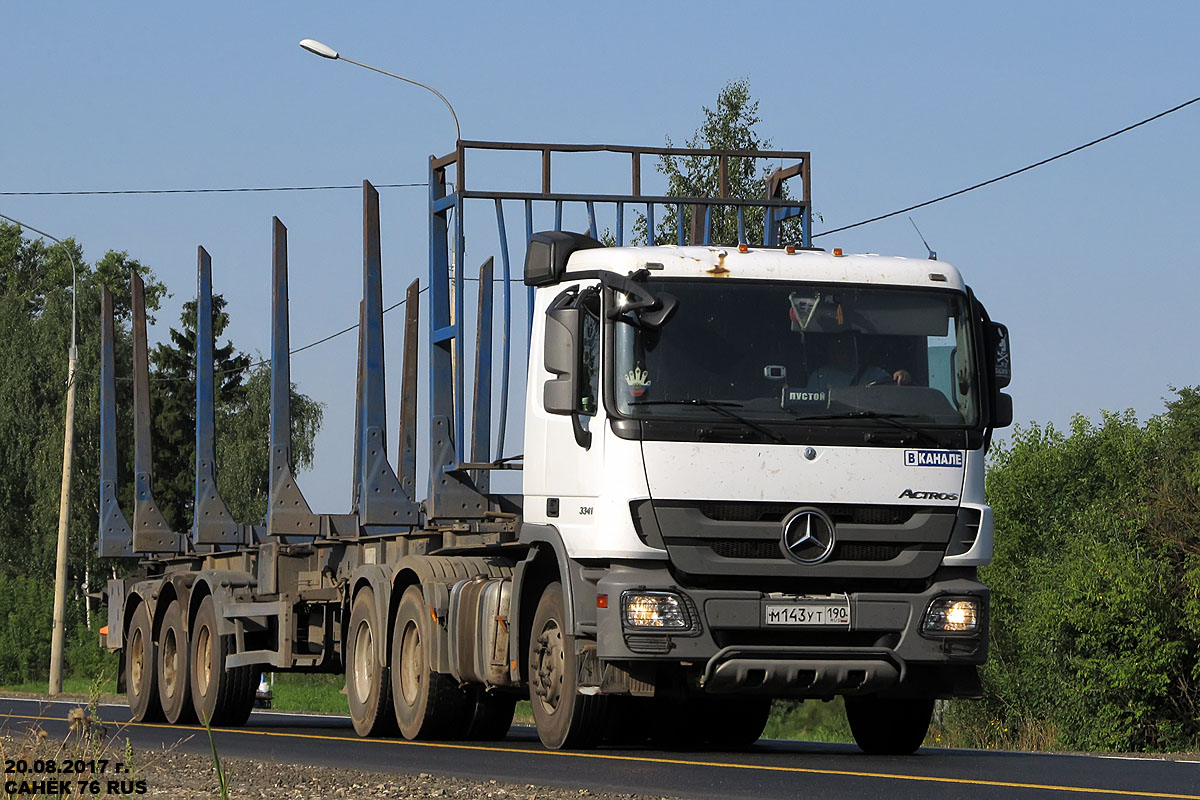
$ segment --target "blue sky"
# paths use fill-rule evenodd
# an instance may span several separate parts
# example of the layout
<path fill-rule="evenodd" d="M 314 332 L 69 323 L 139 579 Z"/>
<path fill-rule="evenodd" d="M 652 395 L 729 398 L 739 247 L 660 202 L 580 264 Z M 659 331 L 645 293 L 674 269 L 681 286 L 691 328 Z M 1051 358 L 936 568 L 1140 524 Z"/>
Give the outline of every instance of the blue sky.
<path fill-rule="evenodd" d="M 418 88 L 301 51 L 298 40 L 316 37 L 353 58 L 436 85 L 456 106 L 465 138 L 656 145 L 688 138 L 726 80 L 746 77 L 760 102 L 761 132 L 780 148 L 811 151 L 817 232 L 937 196 L 1074 146 L 1200 95 L 1200 3 L 973 3 L 691 3 L 685 12 L 665 3 L 199 3 L 7 3 L 0 60 L 8 100 L 0 133 L 0 191 L 204 187 L 421 182 L 430 156 L 452 148 L 453 125 L 438 99 Z M 1141 419 L 1159 412 L 1171 386 L 1200 384 L 1194 308 L 1200 295 L 1200 148 L 1200 105 L 1017 178 L 912 214 L 939 257 L 956 265 L 1013 337 L 1016 419 L 1064 425 L 1074 414 L 1133 408 Z M 361 210 L 359 192 L 325 192 L 127 197 L 0 197 L 0 212 L 81 244 L 89 261 L 117 248 L 151 266 L 173 292 L 150 335 L 162 338 L 194 291 L 196 244 L 213 254 L 215 288 L 229 299 L 234 343 L 251 353 L 268 351 L 270 220 L 276 214 L 290 227 L 293 347 L 355 323 L 361 284 Z M 355 344 L 351 335 L 295 357 L 292 378 L 328 407 L 317 470 L 300 481 L 315 510 L 341 513 L 349 497 Z M 382 190 L 384 289 L 389 305 L 426 269 L 425 192 L 420 188 Z M 921 256 L 925 252 L 905 217 L 817 240 L 853 252 Z M 398 376 L 400 318 L 389 314 L 390 385 Z M 468 267 L 496 252 L 483 233 L 468 240 Z"/>

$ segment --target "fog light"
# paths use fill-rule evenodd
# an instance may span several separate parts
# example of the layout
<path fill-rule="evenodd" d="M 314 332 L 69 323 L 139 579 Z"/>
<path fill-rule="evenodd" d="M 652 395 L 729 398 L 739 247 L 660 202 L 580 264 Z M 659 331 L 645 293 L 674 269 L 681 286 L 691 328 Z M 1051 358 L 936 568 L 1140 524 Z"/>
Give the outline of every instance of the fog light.
<path fill-rule="evenodd" d="M 627 591 L 622 594 L 623 617 L 626 626 L 632 628 L 677 629 L 686 629 L 690 627 L 689 616 L 680 597 L 676 594 L 665 592 L 637 592 Z"/>
<path fill-rule="evenodd" d="M 939 597 L 930 604 L 925 616 L 922 628 L 923 632 L 933 634 L 968 634 L 976 632 L 979 626 L 980 609 L 978 600 L 972 598 L 952 597 Z"/>

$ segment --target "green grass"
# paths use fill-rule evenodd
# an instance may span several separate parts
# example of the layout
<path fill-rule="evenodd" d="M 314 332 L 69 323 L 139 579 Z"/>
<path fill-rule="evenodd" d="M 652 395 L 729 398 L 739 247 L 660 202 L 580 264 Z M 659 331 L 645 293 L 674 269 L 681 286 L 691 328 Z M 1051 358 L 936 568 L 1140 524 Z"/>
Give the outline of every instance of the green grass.
<path fill-rule="evenodd" d="M 838 697 L 829 702 L 809 699 L 805 701 L 775 700 L 763 737 L 771 739 L 796 739 L 808 741 L 842 743 L 854 742 L 846 718 L 842 698 Z"/>
<path fill-rule="evenodd" d="M 337 674 L 275 673 L 272 689 L 274 696 L 273 709 L 281 710 L 344 714 L 348 713 L 347 699 L 341 691 L 345 682 L 344 675 Z"/>

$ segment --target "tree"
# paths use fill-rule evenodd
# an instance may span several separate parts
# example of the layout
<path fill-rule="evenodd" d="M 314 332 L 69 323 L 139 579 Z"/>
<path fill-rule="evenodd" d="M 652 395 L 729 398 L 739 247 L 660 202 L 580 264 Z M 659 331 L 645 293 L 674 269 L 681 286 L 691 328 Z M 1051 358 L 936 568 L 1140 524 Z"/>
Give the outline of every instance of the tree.
<path fill-rule="evenodd" d="M 218 487 L 233 516 L 241 522 L 257 522 L 265 514 L 269 479 L 269 403 L 270 370 L 264 363 L 251 366 L 251 359 L 228 342 L 214 347 L 216 458 Z M 196 301 L 186 302 L 181 313 L 181 329 L 171 328 L 168 343 L 159 343 L 152 352 L 151 399 L 155 468 L 154 487 L 156 503 L 175 531 L 186 532 L 191 529 L 194 500 L 195 458 L 196 334 Z M 290 397 L 293 469 L 311 467 L 314 455 L 314 442 L 323 417 L 323 405 L 298 391 L 293 384 Z M 219 340 L 229 321 L 223 296 L 213 295 L 212 326 L 214 340 Z"/>
<path fill-rule="evenodd" d="M 75 655 L 86 645 L 98 656 L 95 635 L 81 633 L 86 577 L 102 574 L 96 551 L 99 430 L 98 378 L 100 288 L 105 285 L 114 293 L 116 364 L 127 375 L 131 359 L 129 273 L 134 269 L 145 279 L 147 309 L 156 310 L 165 289 L 149 269 L 122 252 L 109 251 L 96 265 L 88 264 L 73 239 L 61 246 L 23 237 L 20 227 L 0 223 L 0 653 L 0 682 L 43 679 L 49 662 L 50 626 L 65 415 L 67 353 L 71 338 L 72 258 L 77 266 L 78 348 L 73 492 L 70 501 L 70 521 L 67 619 L 68 653 Z M 132 501 L 132 448 L 129 436 L 120 440 L 119 470 L 125 507 Z M 131 422 L 130 384 L 118 382 L 118 424 L 127 427 Z"/>
<path fill-rule="evenodd" d="M 128 328 L 132 310 L 127 276 L 135 269 L 145 279 L 147 309 L 156 310 L 166 289 L 147 268 L 123 252 L 110 251 L 96 265 L 89 265 L 72 239 L 50 247 L 38 239 L 24 239 L 19 226 L 0 224 L 0 570 L 53 582 L 65 411 L 67 351 L 70 343 L 72 262 L 64 248 L 68 248 L 79 268 L 77 284 L 79 362 L 69 563 L 73 581 L 79 584 L 85 571 L 96 571 L 95 532 L 97 528 L 99 423 L 98 371 L 100 287 L 107 286 L 114 295 L 117 368 L 127 374 L 132 353 Z M 124 503 L 131 502 L 132 442 L 125 436 L 120 464 Z M 118 382 L 119 425 L 131 420 L 128 382 Z"/>
<path fill-rule="evenodd" d="M 690 148 L 741 150 L 772 148 L 771 140 L 760 138 L 755 128 L 762 120 L 758 115 L 759 101 L 752 99 L 748 79 L 737 79 L 729 82 L 719 91 L 715 108 L 703 107 L 705 119 L 685 145 Z M 719 165 L 717 158 L 705 156 L 668 156 L 660 157 L 658 171 L 667 177 L 669 195 L 688 197 L 720 197 Z M 730 158 L 727 167 L 727 187 L 729 198 L 761 200 L 766 197 L 766 179 L 774 167 L 750 158 Z M 737 244 L 739 240 L 735 209 L 713 207 L 711 242 L 723 244 Z M 677 244 L 677 208 L 669 207 L 656 229 L 655 240 L 657 244 Z M 764 217 L 762 208 L 746 208 L 744 220 L 746 239 L 761 241 Z M 801 244 L 799 219 L 784 221 L 781 227 L 781 244 Z M 635 238 L 646 241 L 646 220 L 641 216 L 635 223 Z M 694 207 L 684 207 L 684 235 L 691 231 Z M 675 147 L 669 135 L 666 140 L 667 147 Z M 794 200 L 785 186 L 785 197 Z"/>

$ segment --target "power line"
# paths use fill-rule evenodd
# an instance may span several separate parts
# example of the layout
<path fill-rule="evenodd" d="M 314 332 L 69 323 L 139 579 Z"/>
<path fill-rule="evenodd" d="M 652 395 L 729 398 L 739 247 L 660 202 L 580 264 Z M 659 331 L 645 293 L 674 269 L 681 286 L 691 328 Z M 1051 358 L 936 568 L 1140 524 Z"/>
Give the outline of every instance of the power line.
<path fill-rule="evenodd" d="M 265 187 L 201 188 L 167 189 L 80 190 L 58 191 L 0 191 L 0 196 L 85 196 L 108 195 L 151 195 L 176 194 L 237 193 L 270 192 L 289 192 L 361 189 L 361 183 L 352 185 L 328 185 Z M 399 183 L 395 184 L 377 184 L 374 188 L 402 188 L 427 187 L 428 183 Z"/>
<path fill-rule="evenodd" d="M 1200 97 L 1196 97 L 1138 122 L 1076 147 L 1053 156 L 993 178 L 927 201 L 851 224 L 814 234 L 812 239 L 858 227 L 916 210 L 998 182 L 1025 172 L 1072 154 L 1110 139 L 1173 113 L 1200 101 Z"/>

